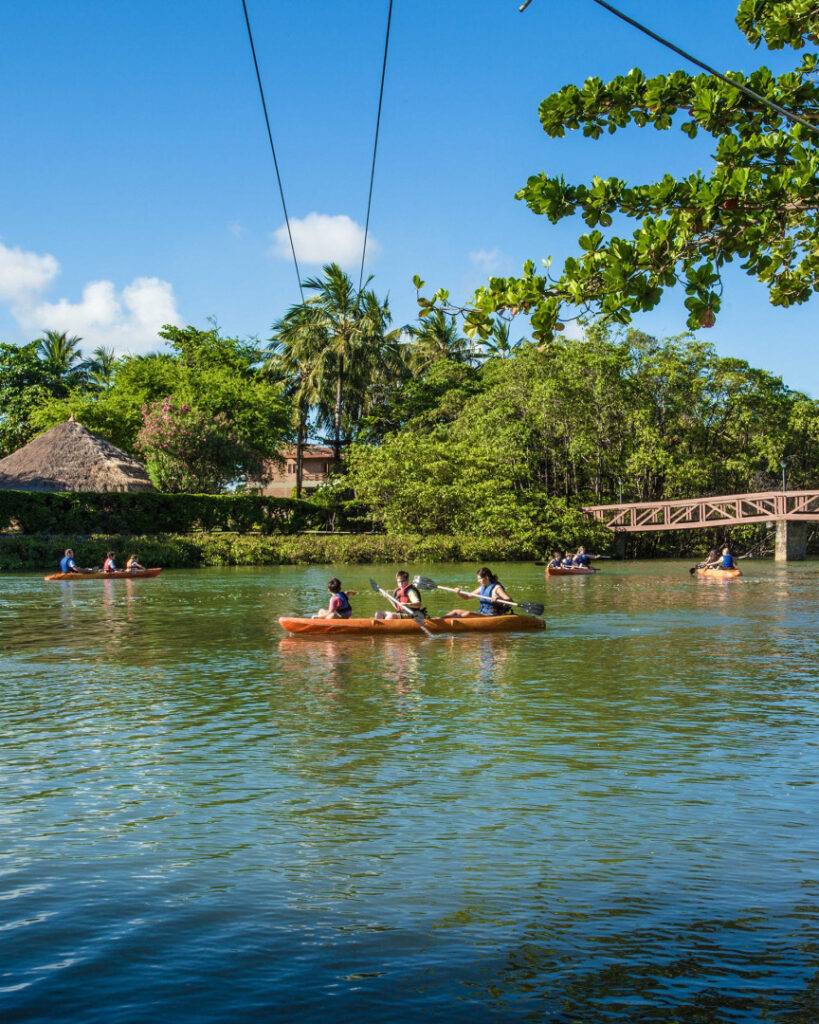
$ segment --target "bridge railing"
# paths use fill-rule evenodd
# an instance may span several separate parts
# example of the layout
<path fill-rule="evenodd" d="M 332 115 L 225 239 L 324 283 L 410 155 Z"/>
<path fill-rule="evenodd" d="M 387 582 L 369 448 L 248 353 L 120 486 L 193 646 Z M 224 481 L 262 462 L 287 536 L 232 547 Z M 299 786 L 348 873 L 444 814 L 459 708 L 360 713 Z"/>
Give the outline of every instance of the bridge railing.
<path fill-rule="evenodd" d="M 775 491 L 664 501 L 591 506 L 586 506 L 583 510 L 586 515 L 616 532 L 633 532 L 706 528 L 715 526 L 748 524 L 771 521 L 819 521 L 819 490 L 803 491 Z"/>

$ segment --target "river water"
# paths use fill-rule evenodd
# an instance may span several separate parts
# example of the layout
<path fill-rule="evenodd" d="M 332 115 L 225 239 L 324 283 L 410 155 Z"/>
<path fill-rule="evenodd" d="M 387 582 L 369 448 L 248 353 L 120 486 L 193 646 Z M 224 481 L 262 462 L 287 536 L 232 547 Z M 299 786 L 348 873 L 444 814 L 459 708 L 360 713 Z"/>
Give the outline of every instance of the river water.
<path fill-rule="evenodd" d="M 39 575 L 0 578 L 0 1016 L 6 1022 L 85 1024 L 304 1021 L 782 1022 L 802 1024 L 819 1020 L 819 730 L 817 726 L 819 564 L 744 563 L 742 580 L 692 580 L 682 562 L 607 563 L 596 578 L 544 580 L 542 569 L 524 565 L 494 567 L 515 598 L 546 603 L 547 629 L 538 634 L 434 638 L 287 638 L 277 626 L 279 614 L 310 612 L 326 600 L 326 567 L 168 572 L 157 580 L 44 583 Z M 390 585 L 395 567 L 356 567 L 341 574 L 359 615 L 381 606 L 368 578 Z M 471 584 L 475 566 L 409 566 L 448 584 Z M 453 595 L 432 594 L 428 607 L 445 611 Z"/>

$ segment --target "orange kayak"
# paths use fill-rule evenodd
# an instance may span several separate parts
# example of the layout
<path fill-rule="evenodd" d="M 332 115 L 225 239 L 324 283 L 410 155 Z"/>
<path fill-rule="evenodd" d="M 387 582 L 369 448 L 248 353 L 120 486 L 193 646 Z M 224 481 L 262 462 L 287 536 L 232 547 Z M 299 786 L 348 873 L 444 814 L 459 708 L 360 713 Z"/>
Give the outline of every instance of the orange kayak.
<path fill-rule="evenodd" d="M 410 618 L 394 619 L 352 618 L 348 619 L 337 619 L 281 617 L 278 622 L 287 632 L 297 635 L 327 636 L 334 635 L 424 635 L 416 622 Z M 545 628 L 544 620 L 535 616 L 513 614 L 496 616 L 478 615 L 460 618 L 427 618 L 424 624 L 430 632 L 444 634 L 467 632 L 485 632 L 489 633 L 531 631 Z"/>
<path fill-rule="evenodd" d="M 697 568 L 696 575 L 703 578 L 722 579 L 728 579 L 741 577 L 742 573 L 740 569 L 715 569 Z"/>
<path fill-rule="evenodd" d="M 44 580 L 51 581 L 85 580 L 98 579 L 129 579 L 150 578 L 158 576 L 161 572 L 162 568 L 149 568 L 144 570 L 118 570 L 111 572 L 81 572 L 57 573 L 46 576 Z"/>
<path fill-rule="evenodd" d="M 588 567 L 583 567 L 579 566 L 574 568 L 554 567 L 547 567 L 545 571 L 546 576 L 581 576 L 594 575 L 598 570 Z"/>

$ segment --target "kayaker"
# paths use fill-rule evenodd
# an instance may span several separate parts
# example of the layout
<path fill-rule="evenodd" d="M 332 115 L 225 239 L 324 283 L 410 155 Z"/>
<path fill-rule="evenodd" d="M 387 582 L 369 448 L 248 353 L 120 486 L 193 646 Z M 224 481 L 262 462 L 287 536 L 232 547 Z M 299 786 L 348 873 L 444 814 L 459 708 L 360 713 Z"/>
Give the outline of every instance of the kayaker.
<path fill-rule="evenodd" d="M 498 579 L 489 568 L 483 567 L 476 572 L 479 588 L 472 592 L 467 592 L 460 589 L 456 591 L 460 597 L 477 598 L 481 601 L 477 612 L 461 609 L 455 609 L 445 614 L 442 618 L 450 618 L 467 617 L 477 615 L 498 615 L 513 614 L 512 608 L 508 605 L 496 603 L 499 599 L 503 601 L 511 601 L 510 597 Z"/>
<path fill-rule="evenodd" d="M 709 552 L 704 562 L 699 566 L 700 568 L 713 569 L 718 568 L 721 560 L 719 549 L 714 546 Z"/>
<path fill-rule="evenodd" d="M 398 603 L 405 606 L 409 611 L 420 612 L 426 619 L 427 611 L 423 604 L 420 592 L 411 582 L 408 572 L 401 570 L 396 573 L 396 587 L 392 595 Z M 394 619 L 407 617 L 400 612 L 379 610 L 374 617 L 378 619 Z"/>
<path fill-rule="evenodd" d="M 328 581 L 327 588 L 331 596 L 328 608 L 319 610 L 312 618 L 338 618 L 349 619 L 353 611 L 348 597 L 356 595 L 356 591 L 352 590 L 345 592 L 341 589 L 341 583 L 339 579 L 333 578 Z"/>
<path fill-rule="evenodd" d="M 77 572 L 79 571 L 74 560 L 74 553 L 72 549 L 66 549 L 63 557 L 60 561 L 60 573 L 66 573 Z"/>
<path fill-rule="evenodd" d="M 136 554 L 131 554 L 128 559 L 126 565 L 126 571 L 145 571 L 145 566 L 141 565 L 138 560 Z"/>
<path fill-rule="evenodd" d="M 560 553 L 558 551 L 554 551 L 552 560 L 548 564 L 547 568 L 562 568 L 562 561 Z"/>
<path fill-rule="evenodd" d="M 592 558 L 599 558 L 599 555 L 592 556 L 587 553 L 585 547 L 581 545 L 578 550 L 573 559 L 573 564 L 578 567 L 590 568 L 590 562 Z"/>
<path fill-rule="evenodd" d="M 721 556 L 717 568 L 720 570 L 731 570 L 737 568 L 735 560 L 728 546 L 725 546 L 722 550 Z"/>
<path fill-rule="evenodd" d="M 562 567 L 570 569 L 576 568 L 573 555 L 571 551 L 566 551 L 562 563 Z"/>
<path fill-rule="evenodd" d="M 104 562 L 103 567 L 103 572 L 113 572 L 117 571 L 114 559 L 114 552 L 109 551 Z"/>

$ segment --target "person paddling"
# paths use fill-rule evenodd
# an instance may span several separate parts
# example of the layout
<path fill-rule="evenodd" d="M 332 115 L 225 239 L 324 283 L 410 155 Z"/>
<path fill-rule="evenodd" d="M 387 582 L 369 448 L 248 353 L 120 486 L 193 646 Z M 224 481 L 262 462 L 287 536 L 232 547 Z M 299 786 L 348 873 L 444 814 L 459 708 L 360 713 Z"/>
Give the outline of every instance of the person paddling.
<path fill-rule="evenodd" d="M 715 547 L 709 551 L 704 563 L 699 567 L 710 569 L 718 568 L 721 560 L 719 549 Z"/>
<path fill-rule="evenodd" d="M 328 609 L 320 609 L 312 618 L 338 618 L 349 619 L 352 614 L 352 608 L 348 597 L 356 595 L 356 591 L 352 590 L 345 592 L 341 589 L 341 581 L 335 577 L 328 580 L 327 589 L 331 595 Z"/>
<path fill-rule="evenodd" d="M 103 572 L 113 572 L 117 571 L 114 558 L 114 552 L 109 551 L 104 562 L 103 567 Z"/>
<path fill-rule="evenodd" d="M 728 546 L 725 546 L 722 550 L 721 557 L 717 566 L 718 570 L 731 570 L 737 568 L 735 560 Z"/>
<path fill-rule="evenodd" d="M 578 567 L 587 568 L 591 568 L 590 564 L 591 558 L 599 558 L 599 555 L 589 555 L 586 551 L 585 547 L 581 545 L 578 550 L 573 559 L 573 564 Z"/>
<path fill-rule="evenodd" d="M 548 564 L 547 568 L 562 568 L 562 561 L 560 553 L 558 551 L 554 551 L 552 560 Z"/>
<path fill-rule="evenodd" d="M 574 557 L 571 551 L 566 551 L 562 563 L 562 567 L 565 568 L 571 569 L 576 567 L 574 560 Z"/>
<path fill-rule="evenodd" d="M 145 571 L 145 567 L 139 563 L 138 559 L 136 554 L 131 554 L 128 559 L 126 565 L 126 570 L 131 571 Z"/>
<path fill-rule="evenodd" d="M 461 609 L 455 609 L 445 614 L 442 618 L 449 618 L 468 617 L 478 615 L 496 615 L 515 614 L 509 605 L 495 603 L 499 600 L 504 601 L 511 601 L 510 597 L 496 576 L 487 567 L 483 567 L 476 573 L 479 586 L 475 591 L 467 592 L 460 589 L 456 591 L 460 597 L 477 598 L 481 601 L 477 612 Z"/>
<path fill-rule="evenodd" d="M 79 571 L 74 560 L 74 553 L 72 549 L 66 549 L 63 557 L 60 561 L 60 573 L 75 573 Z"/>
<path fill-rule="evenodd" d="M 427 611 L 423 604 L 420 592 L 410 580 L 408 572 L 401 570 L 396 573 L 396 587 L 393 592 L 393 596 L 397 602 L 412 612 L 418 612 L 427 619 Z M 375 619 L 388 619 L 405 618 L 403 612 L 378 610 L 375 614 Z"/>

